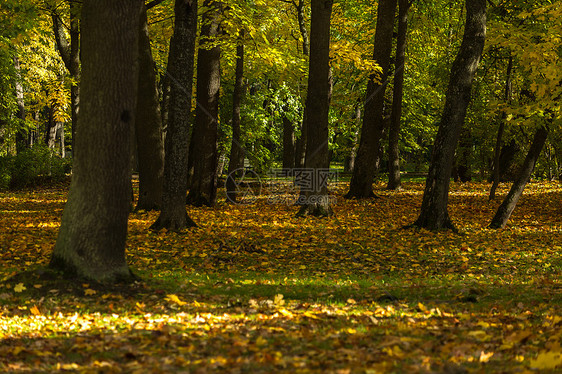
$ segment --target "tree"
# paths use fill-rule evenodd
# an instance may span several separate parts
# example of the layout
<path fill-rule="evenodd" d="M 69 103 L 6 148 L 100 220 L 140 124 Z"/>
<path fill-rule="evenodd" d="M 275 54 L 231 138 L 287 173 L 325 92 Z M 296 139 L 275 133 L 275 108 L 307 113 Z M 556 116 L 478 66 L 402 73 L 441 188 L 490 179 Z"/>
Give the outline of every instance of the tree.
<path fill-rule="evenodd" d="M 500 181 L 500 163 L 501 147 L 505 124 L 505 121 L 507 116 L 504 110 L 499 120 L 499 124 L 494 152 L 493 167 L 493 173 L 492 178 L 493 182 L 490 190 L 489 197 L 490 201 L 495 199 L 495 193 Z M 510 103 L 509 102 L 511 96 L 513 61 L 513 57 L 510 53 L 507 70 L 505 86 L 504 97 L 506 103 Z"/>
<path fill-rule="evenodd" d="M 123 279 L 127 280 L 132 276 L 125 259 L 125 246 L 131 189 L 130 154 L 131 135 L 134 122 L 138 73 L 137 67 L 139 18 L 142 1 L 85 0 L 83 4 L 82 21 L 82 49 L 83 65 L 82 88 L 82 107 L 79 118 L 80 130 L 77 134 L 73 176 L 67 203 L 64 210 L 61 225 L 50 265 L 67 274 L 99 281 L 112 282 Z"/>
<path fill-rule="evenodd" d="M 330 68 L 329 64 L 331 15 L 333 0 L 313 0 L 311 18 L 311 42 L 306 109 L 307 116 L 305 116 L 307 136 L 305 167 L 305 172 L 311 173 L 311 184 L 305 187 L 301 186 L 301 196 L 305 199 L 297 215 L 301 216 L 311 215 L 318 216 L 327 216 L 332 215 L 327 184 L 329 175 L 328 120 L 330 93 Z"/>
<path fill-rule="evenodd" d="M 189 130 L 194 64 L 195 43 L 197 32 L 197 0 L 176 0 L 174 9 L 175 15 L 174 31 L 170 44 L 167 72 L 168 77 L 171 81 L 170 88 L 168 120 L 165 142 L 165 154 L 164 177 L 161 212 L 159 218 L 150 228 L 157 230 L 164 228 L 171 230 L 179 230 L 196 225 L 187 214 L 185 206 L 185 200 L 187 192 L 187 161 L 189 145 Z"/>
<path fill-rule="evenodd" d="M 291 0 L 291 3 L 294 5 L 297 12 L 297 19 L 302 41 L 302 53 L 305 57 L 309 55 L 310 45 L 309 37 L 306 26 L 305 13 L 305 0 L 298 0 L 298 2 Z M 303 167 L 305 162 L 306 149 L 307 139 L 306 140 L 307 132 L 305 127 L 306 119 L 306 107 L 303 117 L 301 128 L 301 135 L 295 142 L 295 158 L 294 165 L 297 167 Z"/>
<path fill-rule="evenodd" d="M 147 21 L 146 6 L 143 6 L 140 23 L 139 36 L 139 73 L 138 94 L 135 127 L 135 133 L 138 153 L 139 181 L 139 197 L 136 208 L 138 210 L 156 210 L 160 209 L 162 197 L 164 166 L 164 147 L 162 135 L 162 126 L 158 91 L 156 81 L 156 76 L 149 38 Z"/>
<path fill-rule="evenodd" d="M 405 64 L 405 54 L 408 19 L 408 12 L 411 5 L 410 0 L 398 0 L 399 7 L 398 30 L 395 64 L 395 70 L 391 120 L 389 132 L 389 172 L 388 189 L 394 190 L 399 189 L 401 185 L 400 170 L 399 139 L 401 120 L 403 92 L 403 87 Z"/>
<path fill-rule="evenodd" d="M 372 185 L 377 166 L 376 161 L 383 129 L 383 119 L 384 99 L 392 45 L 392 36 L 394 28 L 394 18 L 397 0 L 380 0 L 378 5 L 376 31 L 374 41 L 373 59 L 380 65 L 381 71 L 378 76 L 372 75 L 368 83 L 364 108 L 360 143 L 350 184 L 350 188 L 345 198 L 368 198 L 374 196 Z"/>
<path fill-rule="evenodd" d="M 193 175 L 187 201 L 190 204 L 197 206 L 213 206 L 216 200 L 217 180 L 217 167 L 218 111 L 220 84 L 220 61 L 221 49 L 215 39 L 219 33 L 219 19 L 221 8 L 221 2 L 213 0 L 205 0 L 203 4 L 204 9 L 200 42 L 197 64 L 197 104 L 195 116 L 195 123 L 192 135 L 190 155 L 193 159 Z"/>
<path fill-rule="evenodd" d="M 71 85 L 70 93 L 71 99 L 72 142 L 74 151 L 74 142 L 77 124 L 77 118 L 79 110 L 80 93 L 80 18 L 81 6 L 79 2 L 71 0 L 67 0 L 70 8 L 70 26 L 69 30 L 70 36 L 70 42 L 67 38 L 61 14 L 59 14 L 56 8 L 52 9 L 51 14 L 55 38 L 58 51 L 73 81 Z"/>
<path fill-rule="evenodd" d="M 486 0 L 466 0 L 466 20 L 462 44 L 455 60 L 451 68 L 451 72 L 445 105 L 434 145 L 431 162 L 426 182 L 420 215 L 413 225 L 420 227 L 436 230 L 448 228 L 454 229 L 447 210 L 449 186 L 454 154 L 460 133 L 471 97 L 471 87 L 483 50 L 486 33 Z"/>
<path fill-rule="evenodd" d="M 244 150 L 242 146 L 241 131 L 241 124 L 240 109 L 244 88 L 244 84 L 243 80 L 244 74 L 244 45 L 242 40 L 240 40 L 236 50 L 235 87 L 234 87 L 232 109 L 232 137 L 230 159 L 229 157 L 228 173 L 226 185 L 227 202 L 236 202 L 236 184 L 235 179 L 237 170 L 243 168 Z M 244 34 L 241 31 L 240 38 L 242 39 Z"/>
<path fill-rule="evenodd" d="M 498 209 L 489 226 L 491 228 L 497 229 L 500 228 L 504 228 L 512 213 L 518 201 L 522 194 L 524 189 L 530 178 L 538 158 L 547 138 L 548 130 L 546 127 L 540 127 L 535 133 L 532 143 L 518 175 L 509 192 Z"/>

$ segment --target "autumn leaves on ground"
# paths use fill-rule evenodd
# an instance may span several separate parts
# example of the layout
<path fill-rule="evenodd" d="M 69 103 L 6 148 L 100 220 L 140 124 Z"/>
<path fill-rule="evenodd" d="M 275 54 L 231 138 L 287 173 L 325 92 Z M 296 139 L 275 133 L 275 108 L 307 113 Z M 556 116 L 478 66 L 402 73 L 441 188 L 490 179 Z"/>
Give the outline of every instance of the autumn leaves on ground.
<path fill-rule="evenodd" d="M 253 373 L 288 372 L 378 373 L 383 372 L 521 372 L 541 370 L 556 372 L 562 365 L 562 314 L 561 307 L 562 189 L 555 183 L 531 183 L 506 229 L 500 231 L 485 229 L 499 202 L 487 202 L 487 184 L 453 184 L 449 208 L 460 234 L 402 228 L 416 219 L 424 187 L 421 183 L 406 182 L 401 192 L 387 192 L 379 185 L 378 199 L 359 201 L 342 199 L 346 185 L 333 188 L 337 202 L 333 219 L 295 218 L 296 207 L 285 204 L 268 204 L 264 194 L 254 204 L 187 209 L 200 227 L 181 233 L 148 231 L 158 213 L 140 212 L 130 215 L 128 261 L 140 279 L 132 285 L 104 288 L 94 284 L 62 282 L 43 270 L 52 251 L 66 197 L 66 187 L 0 194 L 0 279 L 0 372 L 67 370 L 81 372 L 244 372 Z"/>

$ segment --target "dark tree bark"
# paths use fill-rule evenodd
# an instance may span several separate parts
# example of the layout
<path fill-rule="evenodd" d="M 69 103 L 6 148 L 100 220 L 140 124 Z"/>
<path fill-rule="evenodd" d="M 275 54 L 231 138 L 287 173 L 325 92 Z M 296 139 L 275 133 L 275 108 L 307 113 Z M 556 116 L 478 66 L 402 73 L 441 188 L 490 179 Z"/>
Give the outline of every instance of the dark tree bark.
<path fill-rule="evenodd" d="M 141 14 L 139 34 L 139 72 L 138 93 L 135 128 L 137 147 L 139 179 L 139 197 L 136 208 L 138 210 L 157 210 L 161 208 L 164 168 L 164 149 L 158 91 L 156 81 L 156 73 L 149 38 L 146 10 L 144 6 Z"/>
<path fill-rule="evenodd" d="M 311 45 L 309 67 L 308 90 L 306 104 L 306 124 L 307 138 L 305 167 L 312 172 L 312 183 L 305 187 L 301 186 L 301 194 L 305 199 L 298 213 L 299 216 L 313 215 L 318 216 L 331 216 L 332 212 L 328 192 L 327 179 L 329 167 L 328 130 L 328 120 L 330 93 L 330 71 L 329 62 L 330 28 L 331 15 L 333 0 L 312 0 L 311 37 Z"/>
<path fill-rule="evenodd" d="M 221 8 L 221 3 L 214 0 L 205 0 L 203 5 L 207 10 L 203 15 L 201 35 L 197 64 L 197 102 L 195 124 L 192 136 L 193 158 L 193 175 L 187 200 L 188 203 L 197 206 L 212 206 L 216 203 L 217 180 L 216 176 L 218 157 L 217 151 L 218 129 L 218 113 L 220 82 L 220 61 L 221 49 L 217 44 L 209 48 L 206 44 L 213 43 L 220 30 L 219 23 Z"/>
<path fill-rule="evenodd" d="M 83 21 L 82 43 L 83 69 L 82 92 L 83 98 L 80 116 L 80 130 L 77 134 L 73 176 L 67 203 L 64 210 L 61 225 L 50 266 L 72 276 L 106 282 L 131 279 L 132 275 L 127 265 L 125 257 L 125 246 L 131 186 L 130 159 L 130 140 L 134 123 L 138 71 L 135 67 L 138 53 L 137 43 L 141 0 L 114 1 L 110 0 L 83 0 Z"/>
<path fill-rule="evenodd" d="M 530 148 L 523 164 L 520 170 L 517 178 L 513 184 L 509 192 L 498 209 L 488 228 L 504 228 L 512 213 L 518 201 L 522 194 L 524 189 L 530 178 L 535 166 L 537 160 L 548 136 L 548 131 L 546 127 L 541 127 L 536 131 Z"/>
<path fill-rule="evenodd" d="M 244 45 L 242 39 L 237 47 L 236 61 L 235 83 L 233 95 L 232 130 L 232 137 L 231 150 L 228 168 L 228 174 L 226 182 L 226 186 L 227 202 L 236 203 L 237 199 L 236 190 L 237 192 L 236 180 L 237 174 L 243 167 L 244 150 L 242 146 L 241 133 L 241 122 L 240 109 L 244 88 L 243 80 L 244 74 Z"/>
<path fill-rule="evenodd" d="M 450 79 L 443 113 L 433 149 L 432 158 L 426 182 L 420 215 L 413 225 L 434 230 L 454 228 L 447 211 L 448 193 L 454 154 L 461 129 L 471 97 L 471 87 L 483 50 L 486 32 L 486 0 L 466 0 L 466 18 L 465 29 L 460 49 L 451 69 Z"/>
<path fill-rule="evenodd" d="M 169 114 L 165 142 L 165 154 L 164 177 L 161 212 L 156 222 L 150 228 L 157 230 L 164 228 L 175 231 L 194 226 L 196 225 L 186 213 L 185 202 L 187 191 L 187 163 L 189 143 L 189 131 L 194 64 L 195 43 L 197 32 L 197 0 L 175 0 L 175 15 L 174 32 L 171 40 L 168 60 L 167 75 L 170 80 Z"/>
<path fill-rule="evenodd" d="M 372 183 L 377 170 L 377 158 L 384 125 L 383 113 L 384 107 L 384 100 L 392 46 L 392 36 L 394 28 L 394 19 L 397 0 L 380 0 L 378 6 L 373 58 L 379 64 L 382 69 L 380 76 L 371 76 L 368 83 L 364 109 L 360 143 L 350 184 L 350 189 L 345 198 L 367 198 L 374 197 Z"/>
<path fill-rule="evenodd" d="M 285 114 L 282 119 L 283 123 L 283 148 L 282 167 L 285 169 L 291 169 L 295 167 L 295 133 L 294 129 L 293 124 L 289 118 Z"/>
<path fill-rule="evenodd" d="M 399 10 L 398 31 L 396 52 L 394 84 L 392 108 L 389 135 L 389 178 L 387 188 L 391 190 L 397 190 L 401 188 L 400 167 L 399 138 L 401 122 L 403 91 L 403 87 L 405 64 L 405 57 L 406 41 L 408 21 L 408 12 L 411 4 L 409 0 L 398 0 Z"/>
<path fill-rule="evenodd" d="M 296 5 L 297 13 L 297 17 L 299 28 L 302 38 L 302 51 L 305 56 L 309 55 L 310 46 L 308 34 L 306 26 L 304 7 L 305 9 L 305 0 L 299 0 Z"/>
<path fill-rule="evenodd" d="M 468 182 L 472 180 L 471 166 L 472 150 L 473 143 L 471 129 L 467 127 L 463 127 L 461 130 L 452 171 L 453 179 L 457 182 Z"/>
<path fill-rule="evenodd" d="M 490 201 L 495 199 L 495 193 L 500 181 L 500 161 L 501 147 L 505 124 L 506 116 L 505 111 L 503 111 L 500 120 L 496 141 L 494 153 L 493 174 L 492 178 L 493 182 L 490 190 L 489 197 Z M 511 92 L 511 78 L 513 63 L 513 57 L 510 52 L 507 70 L 506 78 L 504 99 L 507 104 L 510 100 Z"/>

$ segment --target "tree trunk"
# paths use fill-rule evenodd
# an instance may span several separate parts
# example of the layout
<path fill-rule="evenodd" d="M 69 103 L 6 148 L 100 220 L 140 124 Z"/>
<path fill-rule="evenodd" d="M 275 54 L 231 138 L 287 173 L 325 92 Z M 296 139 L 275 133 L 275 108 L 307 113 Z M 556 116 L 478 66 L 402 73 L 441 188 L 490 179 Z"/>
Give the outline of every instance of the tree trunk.
<path fill-rule="evenodd" d="M 156 210 L 160 209 L 162 197 L 164 166 L 164 148 L 162 136 L 162 127 L 156 76 L 148 31 L 146 8 L 143 6 L 140 22 L 139 37 L 139 74 L 137 108 L 136 114 L 135 131 L 137 146 L 139 181 L 139 197 L 136 208 L 138 210 Z"/>
<path fill-rule="evenodd" d="M 495 199 L 495 193 L 500 181 L 500 160 L 501 146 L 503 135 L 505 125 L 506 115 L 505 111 L 503 111 L 500 121 L 496 140 L 494 156 L 493 171 L 493 183 L 490 190 L 489 197 L 490 201 Z M 511 78 L 513 63 L 513 57 L 510 52 L 510 55 L 507 69 L 504 100 L 507 104 L 510 100 L 511 92 Z"/>
<path fill-rule="evenodd" d="M 50 265 L 68 275 L 105 282 L 131 279 L 132 275 L 126 263 L 125 248 L 131 186 L 130 161 L 130 140 L 134 121 L 138 72 L 136 68 L 139 18 L 142 1 L 83 0 L 83 23 L 82 42 L 83 70 L 82 91 L 83 99 L 80 117 L 80 130 L 77 134 L 73 176 L 67 203 L 64 210 L 61 225 Z"/>
<path fill-rule="evenodd" d="M 455 150 L 471 96 L 471 87 L 483 50 L 486 32 L 486 0 L 466 0 L 467 11 L 465 29 L 461 46 L 457 56 L 452 66 L 449 84 L 443 113 L 433 149 L 432 158 L 425 187 L 420 216 L 413 225 L 434 230 L 449 228 L 454 229 L 447 210 L 449 185 Z"/>
<path fill-rule="evenodd" d="M 59 14 L 54 9 L 52 12 L 53 29 L 58 51 L 73 81 L 71 85 L 71 120 L 72 148 L 74 152 L 74 141 L 76 133 L 77 119 L 79 110 L 80 78 L 80 23 L 81 3 L 71 0 L 67 0 L 70 8 L 70 43 L 67 38 L 64 29 L 64 24 Z"/>
<path fill-rule="evenodd" d="M 536 132 L 530 148 L 518 175 L 509 192 L 498 209 L 488 228 L 504 228 L 514 209 L 524 189 L 530 178 L 535 166 L 536 162 L 545 143 L 549 131 L 544 127 L 540 127 Z"/>
<path fill-rule="evenodd" d="M 353 118 L 356 122 L 356 128 L 353 134 L 351 141 L 351 145 L 349 155 L 350 156 L 346 157 L 344 168 L 344 172 L 352 173 L 355 167 L 355 162 L 358 149 L 359 130 L 361 123 L 361 107 L 358 103 L 355 108 L 355 112 Z"/>
<path fill-rule="evenodd" d="M 300 137 L 295 142 L 295 157 L 294 166 L 297 168 L 303 168 L 305 163 L 306 151 L 306 145 L 307 141 L 306 136 L 307 135 L 305 126 L 306 122 L 306 107 L 301 125 Z M 297 18 L 302 39 L 302 52 L 304 56 L 309 56 L 310 44 L 306 26 L 304 6 L 306 5 L 304 0 L 299 0 L 297 4 L 296 2 Z"/>
<path fill-rule="evenodd" d="M 398 31 L 395 64 L 395 69 L 393 98 L 391 118 L 389 133 L 389 178 L 387 188 L 391 190 L 397 190 L 401 188 L 400 168 L 399 139 L 401 120 L 403 93 L 403 87 L 405 64 L 405 54 L 408 18 L 408 12 L 411 4 L 409 0 L 398 0 L 399 9 Z"/>
<path fill-rule="evenodd" d="M 230 158 L 229 157 L 228 173 L 226 183 L 226 188 L 227 202 L 236 203 L 237 199 L 236 191 L 237 193 L 236 179 L 239 173 L 244 166 L 243 161 L 244 149 L 241 142 L 241 124 L 240 109 L 244 88 L 243 80 L 244 72 L 244 46 L 242 39 L 237 46 L 236 62 L 235 83 L 233 95 L 232 130 L 232 138 Z M 240 35 L 241 39 L 243 34 Z"/>
<path fill-rule="evenodd" d="M 25 107 L 24 94 L 22 82 L 21 72 L 20 61 L 18 56 L 14 56 L 13 60 L 16 73 L 15 88 L 17 109 L 16 116 L 20 121 L 18 124 L 18 127 L 16 135 L 16 153 L 20 153 L 25 150 L 30 148 L 29 136 L 28 135 L 28 130 L 25 125 L 25 120 L 26 116 Z"/>
<path fill-rule="evenodd" d="M 187 200 L 189 204 L 200 206 L 204 205 L 211 206 L 216 203 L 217 177 L 216 172 L 217 168 L 218 112 L 220 84 L 220 62 L 221 48 L 217 45 L 210 48 L 205 44 L 214 43 L 219 31 L 219 22 L 221 7 L 220 1 L 205 0 L 203 5 L 207 10 L 203 15 L 200 46 L 197 63 L 197 102 L 195 124 L 192 137 L 193 155 L 193 175 Z"/>
<path fill-rule="evenodd" d="M 187 162 L 189 142 L 189 131 L 191 104 L 191 98 L 194 64 L 195 43 L 197 32 L 197 0 L 176 0 L 174 9 L 175 15 L 174 32 L 171 40 L 168 60 L 167 75 L 170 80 L 170 95 L 168 105 L 169 110 L 165 147 L 164 177 L 161 212 L 159 218 L 150 228 L 157 230 L 164 228 L 175 231 L 196 225 L 186 213 L 185 202 L 187 191 Z"/>
<path fill-rule="evenodd" d="M 329 216 L 333 213 L 330 204 L 327 184 L 329 175 L 328 122 L 330 91 L 330 73 L 329 62 L 330 28 L 331 15 L 333 0 L 312 0 L 311 37 L 311 45 L 309 66 L 308 90 L 306 103 L 307 113 L 306 124 L 307 138 L 305 167 L 311 183 L 301 184 L 301 197 L 305 198 L 299 211 L 298 216 L 312 215 L 317 216 Z"/>
<path fill-rule="evenodd" d="M 354 171 L 351 179 L 349 192 L 344 196 L 348 198 L 365 198 L 374 197 L 372 183 L 377 170 L 377 159 L 384 125 L 383 121 L 384 97 L 387 84 L 387 79 L 392 47 L 392 36 L 394 28 L 394 18 L 397 0 L 380 0 L 378 6 L 373 58 L 380 66 L 383 72 L 378 76 L 371 76 L 368 83 L 364 107 L 363 120 L 359 149 L 356 158 Z"/>
<path fill-rule="evenodd" d="M 295 166 L 295 133 L 294 129 L 293 124 L 285 114 L 282 119 L 283 123 L 283 162 L 282 167 L 285 169 L 293 169 Z"/>
<path fill-rule="evenodd" d="M 80 81 L 81 77 L 80 66 L 80 20 L 81 6 L 79 2 L 73 0 L 69 0 L 70 8 L 70 67 L 69 72 L 74 81 L 71 87 L 71 132 L 72 138 L 71 140 L 72 150 L 74 150 L 74 142 L 78 118 L 80 98 Z"/>

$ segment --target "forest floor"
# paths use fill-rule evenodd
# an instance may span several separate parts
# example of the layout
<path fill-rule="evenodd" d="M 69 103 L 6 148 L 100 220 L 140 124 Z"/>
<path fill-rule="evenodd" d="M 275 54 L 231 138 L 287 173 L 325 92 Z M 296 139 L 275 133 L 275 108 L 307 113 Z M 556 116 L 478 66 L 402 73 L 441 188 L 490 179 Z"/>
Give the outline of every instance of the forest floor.
<path fill-rule="evenodd" d="M 377 185 L 378 200 L 344 201 L 345 184 L 333 187 L 336 200 L 333 219 L 295 218 L 296 206 L 269 203 L 264 195 L 248 206 L 220 203 L 214 208 L 186 208 L 199 227 L 181 233 L 148 231 L 158 214 L 154 212 L 137 212 L 130 215 L 127 253 L 129 264 L 141 280 L 133 284 L 111 287 L 52 279 L 41 267 L 47 265 L 56 237 L 66 197 L 66 186 L 0 193 L 0 372 L 50 372 L 58 370 L 111 373 L 225 372 L 230 373 L 386 373 L 555 372 L 562 367 L 562 187 L 557 183 L 531 183 L 505 229 L 492 231 L 486 228 L 509 185 L 500 185 L 498 201 L 487 202 L 488 183 L 451 184 L 449 211 L 460 234 L 402 228 L 414 221 L 419 211 L 424 183 L 406 182 L 401 192 L 389 192 Z"/>

